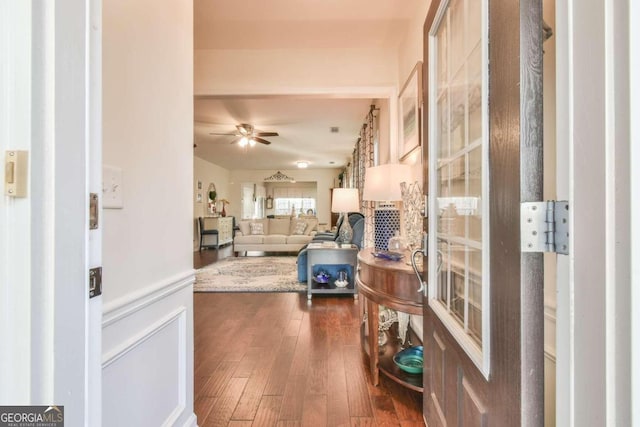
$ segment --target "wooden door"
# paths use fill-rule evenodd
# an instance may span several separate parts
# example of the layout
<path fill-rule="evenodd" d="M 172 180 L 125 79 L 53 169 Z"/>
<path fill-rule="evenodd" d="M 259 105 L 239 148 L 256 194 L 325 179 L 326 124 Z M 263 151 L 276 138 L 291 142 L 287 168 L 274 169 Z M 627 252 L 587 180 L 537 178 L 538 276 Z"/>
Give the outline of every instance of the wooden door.
<path fill-rule="evenodd" d="M 484 0 L 433 0 L 424 27 L 423 97 L 425 106 L 423 166 L 430 213 L 424 225 L 429 233 L 429 250 L 424 322 L 425 367 L 424 384 L 424 415 L 428 426 L 498 426 L 543 425 L 543 286 L 542 255 L 520 252 L 520 202 L 540 200 L 542 195 L 542 26 L 541 1 L 500 2 Z"/>

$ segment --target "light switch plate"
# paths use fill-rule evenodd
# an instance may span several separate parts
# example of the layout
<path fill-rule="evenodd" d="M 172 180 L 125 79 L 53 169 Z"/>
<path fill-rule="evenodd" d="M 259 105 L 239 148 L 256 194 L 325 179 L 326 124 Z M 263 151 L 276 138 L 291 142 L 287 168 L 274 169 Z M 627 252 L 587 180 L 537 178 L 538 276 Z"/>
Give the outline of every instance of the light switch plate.
<path fill-rule="evenodd" d="M 103 184 L 102 188 L 103 192 L 103 208 L 108 209 L 123 209 L 123 204 L 122 173 L 122 169 L 117 167 L 107 165 L 103 165 Z"/>

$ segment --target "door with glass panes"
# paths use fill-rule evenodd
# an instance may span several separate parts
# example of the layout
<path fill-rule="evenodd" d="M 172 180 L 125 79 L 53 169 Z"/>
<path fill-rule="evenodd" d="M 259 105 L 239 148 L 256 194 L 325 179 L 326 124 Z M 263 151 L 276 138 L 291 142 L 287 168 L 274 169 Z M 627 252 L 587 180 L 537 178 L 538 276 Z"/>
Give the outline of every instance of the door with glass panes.
<path fill-rule="evenodd" d="M 424 224 L 428 232 L 428 268 L 424 278 L 429 285 L 425 298 L 424 335 L 425 357 L 424 394 L 424 416 L 429 426 L 488 426 L 543 425 L 542 255 L 520 253 L 520 201 L 539 201 L 542 189 L 542 148 L 541 1 L 493 2 L 486 0 L 433 0 L 424 28 L 424 138 L 423 163 L 429 215 Z"/>

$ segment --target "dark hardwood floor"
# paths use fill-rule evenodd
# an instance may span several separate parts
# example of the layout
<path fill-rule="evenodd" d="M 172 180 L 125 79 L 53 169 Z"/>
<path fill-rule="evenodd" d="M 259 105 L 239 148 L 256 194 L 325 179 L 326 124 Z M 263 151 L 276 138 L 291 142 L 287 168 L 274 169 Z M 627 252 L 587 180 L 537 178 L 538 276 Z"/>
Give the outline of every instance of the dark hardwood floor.
<path fill-rule="evenodd" d="M 234 256 L 233 251 L 233 245 L 227 245 L 217 249 L 204 249 L 200 251 L 195 251 L 193 256 L 193 260 L 194 268 L 198 269 L 215 262 L 223 259 L 227 257 Z"/>
<path fill-rule="evenodd" d="M 383 376 L 379 387 L 371 386 L 369 371 L 363 361 L 359 343 L 360 304 L 350 296 L 330 297 L 314 296 L 312 304 L 307 304 L 306 293 L 195 293 L 194 297 L 195 359 L 195 411 L 201 426 L 423 426 L 421 407 L 422 394 L 405 389 Z"/>

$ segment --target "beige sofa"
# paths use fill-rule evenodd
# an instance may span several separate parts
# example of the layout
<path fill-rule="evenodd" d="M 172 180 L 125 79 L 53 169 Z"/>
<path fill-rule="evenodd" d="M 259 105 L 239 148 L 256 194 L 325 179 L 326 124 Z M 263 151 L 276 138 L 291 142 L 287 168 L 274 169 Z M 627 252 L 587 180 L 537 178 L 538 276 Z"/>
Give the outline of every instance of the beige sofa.
<path fill-rule="evenodd" d="M 244 220 L 240 220 L 237 224 L 239 230 L 237 230 L 233 241 L 234 251 L 236 254 L 248 251 L 281 252 L 296 252 L 310 242 L 317 231 L 318 222 L 317 218 L 275 218 Z"/>

